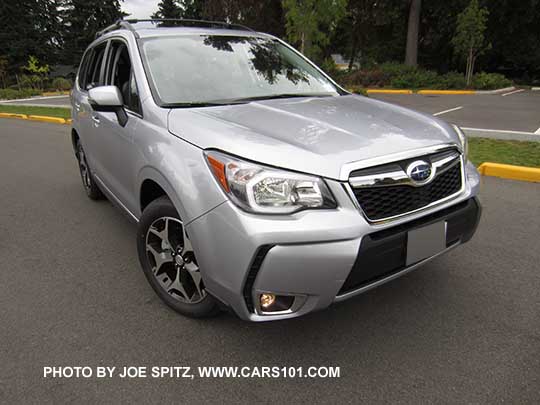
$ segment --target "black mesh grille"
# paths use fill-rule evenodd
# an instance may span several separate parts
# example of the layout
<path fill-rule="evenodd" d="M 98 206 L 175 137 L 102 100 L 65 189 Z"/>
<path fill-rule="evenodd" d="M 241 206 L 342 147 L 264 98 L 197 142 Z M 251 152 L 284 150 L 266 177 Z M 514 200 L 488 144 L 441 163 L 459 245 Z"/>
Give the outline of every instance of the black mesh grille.
<path fill-rule="evenodd" d="M 438 176 L 430 183 L 424 186 L 416 187 L 406 185 L 379 187 L 362 188 L 352 189 L 361 207 L 368 218 L 372 220 L 378 220 L 403 214 L 421 208 L 458 192 L 462 188 L 461 169 L 461 164 L 458 164 Z"/>

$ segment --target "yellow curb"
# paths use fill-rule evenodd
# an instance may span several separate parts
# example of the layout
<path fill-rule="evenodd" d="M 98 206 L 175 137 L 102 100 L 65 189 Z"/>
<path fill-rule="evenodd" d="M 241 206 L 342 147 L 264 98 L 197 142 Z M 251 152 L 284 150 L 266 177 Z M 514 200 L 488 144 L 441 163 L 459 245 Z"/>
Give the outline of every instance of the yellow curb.
<path fill-rule="evenodd" d="M 33 115 L 28 115 L 28 120 L 44 122 L 61 124 L 65 124 L 66 120 L 62 118 L 45 116 Z"/>
<path fill-rule="evenodd" d="M 476 94 L 476 91 L 472 90 L 420 90 L 419 89 L 418 94 L 429 95 L 471 95 Z"/>
<path fill-rule="evenodd" d="M 481 164 L 478 169 L 481 175 L 498 177 L 508 179 L 535 182 L 540 182 L 540 168 L 536 168 L 519 166 L 487 162 Z"/>
<path fill-rule="evenodd" d="M 0 118 L 11 118 L 22 119 L 26 119 L 28 118 L 27 115 L 23 114 L 11 113 L 0 113 Z"/>
<path fill-rule="evenodd" d="M 413 90 L 403 89 L 368 89 L 365 91 L 369 94 L 413 94 Z"/>

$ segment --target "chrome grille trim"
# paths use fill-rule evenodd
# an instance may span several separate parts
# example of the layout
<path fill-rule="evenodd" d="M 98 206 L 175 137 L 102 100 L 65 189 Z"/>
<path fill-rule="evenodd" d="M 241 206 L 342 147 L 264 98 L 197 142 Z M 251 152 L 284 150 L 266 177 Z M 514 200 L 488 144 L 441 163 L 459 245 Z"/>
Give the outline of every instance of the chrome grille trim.
<path fill-rule="evenodd" d="M 388 186 L 407 185 L 415 187 L 422 187 L 429 183 L 420 184 L 420 185 L 412 181 L 407 174 L 404 169 L 397 164 L 384 165 L 388 167 L 388 171 L 375 169 L 374 173 L 370 173 L 362 176 L 349 177 L 349 183 L 353 188 L 382 187 Z M 432 167 L 434 173 L 430 182 L 432 182 L 435 178 L 460 162 L 460 155 L 457 150 L 450 151 L 450 156 L 443 156 L 437 159 L 431 161 Z"/>
<path fill-rule="evenodd" d="M 455 193 L 446 197 L 414 210 L 402 213 L 401 214 L 373 220 L 368 217 L 362 208 L 353 190 L 354 190 L 350 182 L 343 183 L 343 187 L 351 199 L 366 221 L 372 226 L 382 225 L 420 213 L 424 211 L 428 211 L 438 206 L 457 198 L 464 193 L 466 188 L 465 177 L 465 166 L 466 162 L 459 150 L 453 145 L 449 148 L 449 144 L 444 147 L 439 147 L 433 148 L 429 151 L 425 149 L 418 150 L 416 155 L 409 154 L 407 157 L 411 159 L 416 157 L 419 158 L 426 156 L 426 152 L 433 154 L 444 152 L 446 150 L 452 150 L 454 153 L 439 160 L 436 159 L 438 176 L 442 174 L 456 165 L 460 163 L 461 183 L 461 188 Z M 390 162 L 386 161 L 384 165 L 390 167 L 392 164 L 396 170 L 391 172 L 400 172 L 405 173 L 396 161 Z M 359 177 L 361 176 L 351 176 L 350 179 Z M 400 184 L 393 183 L 388 185 L 392 186 Z M 366 169 L 363 165 L 359 168 Z M 353 174 L 352 170 L 349 174 Z"/>

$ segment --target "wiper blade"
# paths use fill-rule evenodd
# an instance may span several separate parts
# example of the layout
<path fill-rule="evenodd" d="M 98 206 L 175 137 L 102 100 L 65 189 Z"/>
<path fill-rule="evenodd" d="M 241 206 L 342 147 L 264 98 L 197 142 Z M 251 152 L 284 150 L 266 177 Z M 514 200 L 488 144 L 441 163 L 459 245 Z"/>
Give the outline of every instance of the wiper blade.
<path fill-rule="evenodd" d="M 195 102 L 173 103 L 162 105 L 166 108 L 188 108 L 205 107 L 222 106 L 238 104 L 243 104 L 255 101 L 275 99 L 296 98 L 325 97 L 329 97 L 333 94 L 325 93 L 299 94 L 300 93 L 284 93 L 282 94 L 267 95 L 233 99 L 215 100 L 204 102 Z"/>
<path fill-rule="evenodd" d="M 163 107 L 168 108 L 189 108 L 204 107 L 223 106 L 228 104 L 229 103 L 213 102 L 187 102 L 185 103 L 171 103 L 163 105 Z"/>
<path fill-rule="evenodd" d="M 284 94 L 279 94 L 260 96 L 241 98 L 229 100 L 230 103 L 236 103 L 256 101 L 265 100 L 275 99 L 296 98 L 324 97 L 329 97 L 333 94 L 325 93 L 313 93 L 309 94 L 291 93 L 282 93 Z"/>

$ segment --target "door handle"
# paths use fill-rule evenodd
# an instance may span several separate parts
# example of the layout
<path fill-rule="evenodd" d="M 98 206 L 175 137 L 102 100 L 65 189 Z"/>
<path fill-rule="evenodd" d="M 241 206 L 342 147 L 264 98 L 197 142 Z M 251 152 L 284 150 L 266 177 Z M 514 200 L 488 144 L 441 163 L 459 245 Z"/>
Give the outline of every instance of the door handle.
<path fill-rule="evenodd" d="M 94 123 L 97 127 L 100 123 L 100 119 L 99 116 L 95 115 L 91 115 L 93 116 L 91 117 L 94 122 Z"/>

